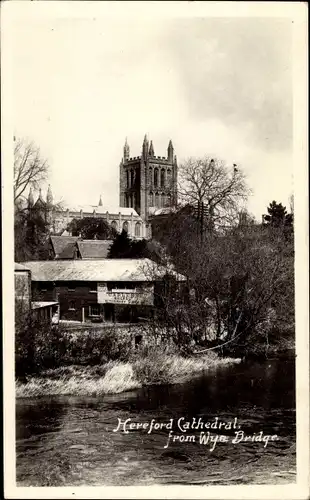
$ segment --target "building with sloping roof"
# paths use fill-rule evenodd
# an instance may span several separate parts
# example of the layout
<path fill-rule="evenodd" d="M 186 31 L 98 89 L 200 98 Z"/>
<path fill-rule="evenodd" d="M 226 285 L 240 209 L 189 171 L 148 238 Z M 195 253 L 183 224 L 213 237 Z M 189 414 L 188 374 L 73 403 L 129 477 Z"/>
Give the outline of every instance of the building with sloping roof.
<path fill-rule="evenodd" d="M 76 242 L 77 252 L 77 259 L 106 259 L 108 256 L 110 248 L 113 242 L 112 240 L 79 240 Z"/>
<path fill-rule="evenodd" d="M 31 315 L 35 319 L 44 319 L 52 322 L 53 317 L 58 316 L 58 304 L 57 300 L 36 302 L 32 300 L 32 283 L 31 270 L 29 266 L 18 263 L 15 263 L 14 269 L 15 291 L 15 325 L 18 330 L 23 323 L 24 319 Z"/>
<path fill-rule="evenodd" d="M 49 251 L 50 259 L 71 259 L 75 258 L 76 252 L 76 243 L 79 238 L 76 236 L 64 236 L 50 236 L 49 243 Z"/>
<path fill-rule="evenodd" d="M 127 321 L 144 315 L 149 315 L 156 305 L 157 290 L 169 272 L 177 283 L 183 283 L 187 279 L 173 270 L 160 266 L 148 259 L 91 259 L 89 260 L 63 260 L 26 262 L 32 273 L 32 292 L 35 301 L 58 301 L 60 306 L 60 319 L 65 320 L 85 322 L 90 321 Z"/>
<path fill-rule="evenodd" d="M 86 259 L 106 259 L 113 241 L 114 240 L 84 240 L 79 237 L 68 236 L 64 236 L 51 236 L 49 242 L 49 256 L 50 260 L 63 260 Z"/>

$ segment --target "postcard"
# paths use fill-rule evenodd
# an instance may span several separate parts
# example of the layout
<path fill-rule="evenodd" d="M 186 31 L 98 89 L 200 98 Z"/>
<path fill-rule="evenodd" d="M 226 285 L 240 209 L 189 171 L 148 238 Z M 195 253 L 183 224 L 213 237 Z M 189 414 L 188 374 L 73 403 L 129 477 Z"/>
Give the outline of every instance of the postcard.
<path fill-rule="evenodd" d="M 2 182 L 3 200 L 4 490 L 5 498 L 206 498 L 301 499 L 309 497 L 309 371 L 307 131 L 307 6 L 301 2 L 68 2 L 15 1 L 2 4 Z"/>

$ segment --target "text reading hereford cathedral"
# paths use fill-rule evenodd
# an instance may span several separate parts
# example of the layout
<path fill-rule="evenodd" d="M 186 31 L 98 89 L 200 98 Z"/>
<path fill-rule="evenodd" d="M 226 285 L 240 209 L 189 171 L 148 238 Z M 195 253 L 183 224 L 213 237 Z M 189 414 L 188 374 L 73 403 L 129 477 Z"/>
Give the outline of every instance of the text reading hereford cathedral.
<path fill-rule="evenodd" d="M 167 149 L 167 156 L 156 156 L 153 143 L 145 135 L 140 156 L 131 157 L 129 145 L 126 140 L 123 150 L 123 157 L 120 163 L 119 172 L 119 206 L 106 206 L 100 196 L 98 205 L 79 206 L 68 208 L 64 210 L 55 207 L 50 186 L 49 186 L 45 202 L 40 191 L 38 199 L 35 203 L 31 189 L 28 198 L 28 206 L 30 210 L 44 210 L 50 224 L 51 234 L 67 234 L 68 224 L 74 219 L 86 217 L 96 217 L 103 218 L 115 229 L 119 232 L 126 230 L 132 239 L 151 238 L 151 227 L 150 223 L 152 216 L 167 212 L 173 209 L 177 203 L 177 161 L 171 139 Z"/>

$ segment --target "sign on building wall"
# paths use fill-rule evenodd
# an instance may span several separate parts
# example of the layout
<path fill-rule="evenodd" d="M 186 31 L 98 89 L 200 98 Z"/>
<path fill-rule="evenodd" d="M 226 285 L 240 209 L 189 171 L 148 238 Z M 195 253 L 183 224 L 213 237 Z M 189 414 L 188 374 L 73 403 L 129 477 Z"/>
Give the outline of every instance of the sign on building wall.
<path fill-rule="evenodd" d="M 151 287 L 140 288 L 135 290 L 121 290 L 123 289 L 109 291 L 105 283 L 98 283 L 98 303 L 104 304 L 105 303 L 117 304 L 130 305 L 153 305 L 154 301 L 153 286 Z"/>

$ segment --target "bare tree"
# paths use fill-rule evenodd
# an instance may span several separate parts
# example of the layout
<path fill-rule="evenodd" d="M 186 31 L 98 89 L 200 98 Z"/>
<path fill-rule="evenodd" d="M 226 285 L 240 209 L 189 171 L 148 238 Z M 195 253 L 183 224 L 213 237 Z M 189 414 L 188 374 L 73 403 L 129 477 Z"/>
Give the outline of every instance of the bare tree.
<path fill-rule="evenodd" d="M 213 225 L 226 225 L 236 221 L 241 207 L 250 193 L 245 181 L 245 176 L 239 167 L 235 164 L 229 169 L 223 161 L 206 156 L 201 158 L 189 157 L 179 168 L 179 197 L 182 202 L 195 206 L 198 205 L 198 210 L 202 205 L 206 208 L 209 219 Z"/>
<path fill-rule="evenodd" d="M 14 137 L 14 203 L 17 204 L 27 188 L 31 186 L 38 190 L 40 182 L 46 180 L 49 168 L 47 160 L 41 157 L 40 149 L 32 142 L 29 142 L 23 139 Z"/>
<path fill-rule="evenodd" d="M 177 332 L 177 342 L 189 345 L 194 341 L 196 345 L 196 353 L 211 349 L 226 352 L 245 353 L 249 350 L 257 352 L 263 349 L 268 350 L 272 332 L 273 337 L 272 342 L 280 341 L 286 326 L 287 334 L 293 337 L 294 311 L 294 267 L 293 242 L 284 240 L 281 231 L 276 228 L 271 230 L 258 224 L 243 225 L 232 228 L 223 235 L 216 232 L 206 232 L 202 239 L 194 230 L 189 233 L 185 228 L 184 221 L 179 221 L 179 226 L 172 225 L 167 247 L 177 271 L 188 278 L 186 283 L 188 292 L 186 303 L 174 300 L 177 295 L 173 292 L 164 300 L 160 317 L 154 318 L 157 322 L 164 321 L 174 326 L 170 331 Z M 275 329 L 279 331 L 274 336 Z"/>

